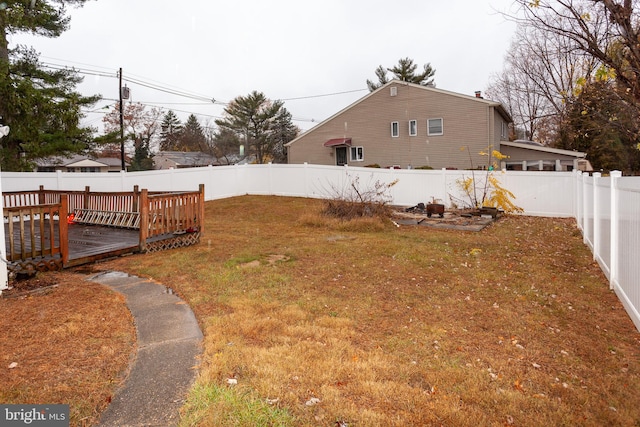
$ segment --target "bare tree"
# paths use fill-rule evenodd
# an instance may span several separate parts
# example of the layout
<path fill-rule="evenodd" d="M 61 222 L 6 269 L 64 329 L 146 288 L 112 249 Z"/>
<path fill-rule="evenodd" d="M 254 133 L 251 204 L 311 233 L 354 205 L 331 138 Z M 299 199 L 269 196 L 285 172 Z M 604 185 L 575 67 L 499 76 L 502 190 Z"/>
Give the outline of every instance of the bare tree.
<path fill-rule="evenodd" d="M 637 12 L 638 0 L 625 0 L 621 1 L 607 0 L 514 0 L 520 6 L 521 14 L 511 17 L 516 21 L 545 32 L 555 39 L 563 40 L 572 46 L 575 52 L 579 52 L 590 58 L 593 64 L 597 64 L 600 73 L 606 73 L 615 78 L 618 85 L 623 87 L 624 91 L 632 95 L 640 107 L 640 46 L 637 42 L 640 38 L 640 20 Z"/>
<path fill-rule="evenodd" d="M 162 111 L 154 107 L 147 110 L 145 105 L 138 103 L 129 103 L 124 105 L 123 114 L 123 118 L 125 138 L 125 142 L 130 152 L 138 150 L 143 147 L 151 153 L 157 146 L 159 135 L 161 129 Z M 104 116 L 103 120 L 104 124 L 105 132 L 111 133 L 118 132 L 120 125 L 120 116 L 119 103 L 114 103 L 114 109 Z"/>
<path fill-rule="evenodd" d="M 575 94 L 577 81 L 592 73 L 597 62 L 577 49 L 575 43 L 569 39 L 558 37 L 542 28 L 538 28 L 530 23 L 524 21 L 519 23 L 516 34 L 505 61 L 505 65 L 501 74 L 495 76 L 488 90 L 488 95 L 504 104 L 513 117 L 516 130 L 515 137 L 535 140 L 548 144 L 553 140 L 563 117 L 567 103 Z"/>

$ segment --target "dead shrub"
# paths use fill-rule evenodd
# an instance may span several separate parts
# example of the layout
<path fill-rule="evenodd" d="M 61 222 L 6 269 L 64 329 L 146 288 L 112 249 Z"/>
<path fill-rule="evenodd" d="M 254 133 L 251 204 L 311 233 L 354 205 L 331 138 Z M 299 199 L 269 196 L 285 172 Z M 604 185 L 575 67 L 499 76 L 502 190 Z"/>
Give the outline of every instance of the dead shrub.
<path fill-rule="evenodd" d="M 347 179 L 342 188 L 332 185 L 330 197 L 324 201 L 322 214 L 329 217 L 337 218 L 341 220 L 352 220 L 356 218 L 370 217 L 389 218 L 391 214 L 391 209 L 389 205 L 392 199 L 389 193 L 390 189 L 397 183 L 397 179 L 387 184 L 378 180 L 374 182 L 369 182 L 368 185 L 361 185 L 359 176 L 353 177 L 347 174 Z"/>

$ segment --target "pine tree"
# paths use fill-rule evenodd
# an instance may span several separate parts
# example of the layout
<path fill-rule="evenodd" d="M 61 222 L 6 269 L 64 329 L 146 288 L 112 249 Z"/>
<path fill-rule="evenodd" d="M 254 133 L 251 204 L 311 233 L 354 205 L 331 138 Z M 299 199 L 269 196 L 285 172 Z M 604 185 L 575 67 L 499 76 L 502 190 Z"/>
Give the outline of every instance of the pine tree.
<path fill-rule="evenodd" d="M 279 141 L 290 137 L 290 130 L 295 128 L 291 123 L 291 116 L 285 108 L 282 101 L 271 101 L 262 93 L 253 90 L 249 95 L 236 97 L 224 110 L 224 118 L 216 120 L 216 124 L 223 130 L 235 133 L 239 139 L 245 143 L 248 154 L 255 156 L 256 162 L 261 164 L 272 160 L 277 157 Z"/>
<path fill-rule="evenodd" d="M 9 49 L 8 36 L 20 33 L 28 33 L 49 37 L 57 37 L 68 28 L 69 18 L 66 14 L 66 6 L 82 6 L 86 0 L 47 0 L 29 1 L 11 0 L 0 3 L 0 123 L 11 127 L 9 135 L 3 138 L 0 153 L 0 162 L 3 170 L 30 170 L 33 160 L 52 155 L 76 153 L 85 150 L 91 142 L 93 130 L 79 126 L 83 116 L 81 109 L 92 105 L 100 98 L 96 96 L 86 97 L 75 91 L 75 87 L 82 79 L 73 69 L 47 70 L 40 66 L 37 53 L 33 49 L 22 46 Z"/>
<path fill-rule="evenodd" d="M 183 127 L 181 122 L 175 113 L 170 109 L 164 116 L 161 126 L 160 147 L 160 151 L 176 151 L 180 138 Z"/>
<path fill-rule="evenodd" d="M 391 68 L 385 68 L 381 65 L 374 71 L 378 79 L 378 83 L 367 79 L 367 85 L 371 93 L 372 92 L 390 81 L 387 76 L 387 72 L 391 72 L 394 76 L 395 79 L 425 86 L 433 84 L 433 75 L 435 74 L 435 70 L 431 67 L 430 63 L 425 64 L 422 71 L 416 74 L 417 64 L 414 64 L 413 60 L 407 57 L 408 58 L 401 58 L 398 62 L 398 64 Z"/>
<path fill-rule="evenodd" d="M 206 137 L 202 127 L 194 114 L 190 114 L 182 130 L 178 146 L 178 151 L 203 152 L 208 152 L 207 148 Z"/>

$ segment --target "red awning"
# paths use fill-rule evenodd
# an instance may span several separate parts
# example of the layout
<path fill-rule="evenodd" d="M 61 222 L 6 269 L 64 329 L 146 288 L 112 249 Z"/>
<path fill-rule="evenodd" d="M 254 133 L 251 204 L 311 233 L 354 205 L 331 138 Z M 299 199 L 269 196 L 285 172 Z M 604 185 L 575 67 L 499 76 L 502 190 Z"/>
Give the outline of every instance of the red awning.
<path fill-rule="evenodd" d="M 333 147 L 343 145 L 351 146 L 351 138 L 337 138 L 335 139 L 331 139 L 325 142 L 324 145 L 326 147 Z"/>

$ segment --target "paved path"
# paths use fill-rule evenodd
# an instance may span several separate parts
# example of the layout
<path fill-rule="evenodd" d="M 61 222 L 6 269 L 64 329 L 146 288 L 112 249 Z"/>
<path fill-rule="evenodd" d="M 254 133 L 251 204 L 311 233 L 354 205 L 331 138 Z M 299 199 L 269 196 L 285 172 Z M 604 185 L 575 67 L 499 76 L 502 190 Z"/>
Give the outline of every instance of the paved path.
<path fill-rule="evenodd" d="M 137 336 L 137 352 L 128 376 L 123 385 L 115 394 L 110 405 L 101 416 L 99 427 L 176 426 L 179 418 L 179 410 L 196 375 L 197 359 L 201 352 L 202 333 L 189 306 L 166 287 L 148 280 L 118 272 L 107 272 L 92 276 L 88 280 L 103 284 L 125 295 L 128 306 L 135 320 Z"/>

